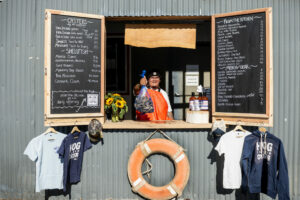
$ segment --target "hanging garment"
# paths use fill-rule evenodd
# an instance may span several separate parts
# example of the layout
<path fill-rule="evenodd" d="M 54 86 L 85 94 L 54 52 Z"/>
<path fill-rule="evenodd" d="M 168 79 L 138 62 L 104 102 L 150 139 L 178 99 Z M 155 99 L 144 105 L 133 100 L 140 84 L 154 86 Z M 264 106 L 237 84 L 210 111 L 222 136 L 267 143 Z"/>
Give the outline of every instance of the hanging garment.
<path fill-rule="evenodd" d="M 240 188 L 242 179 L 240 162 L 241 158 L 242 150 L 243 148 L 244 138 L 251 133 L 247 131 L 230 131 L 221 136 L 220 140 L 215 148 L 218 152 L 220 156 L 224 153 L 224 157 L 223 182 L 223 187 L 226 189 L 236 189 Z"/>
<path fill-rule="evenodd" d="M 266 194 L 275 200 L 277 193 L 279 200 L 290 200 L 289 191 L 289 184 L 287 162 L 285 156 L 283 145 L 280 139 L 276 137 L 268 132 L 262 133 L 258 131 L 254 131 L 253 133 L 245 138 L 244 146 L 242 156 L 242 188 L 245 192 L 248 188 L 250 193 L 259 193 L 261 192 Z"/>
<path fill-rule="evenodd" d="M 58 151 L 57 152 L 63 159 L 63 186 L 65 192 L 68 184 L 80 182 L 80 178 L 83 158 L 83 154 L 84 152 L 92 147 L 90 141 L 87 136 L 84 132 L 75 132 L 68 134 L 68 135 L 63 141 Z"/>
<path fill-rule="evenodd" d="M 168 103 L 165 98 L 163 94 L 161 92 L 150 89 L 147 90 L 153 102 L 154 108 L 154 112 L 152 113 L 144 113 L 144 114 L 137 111 L 136 110 L 137 120 L 143 120 L 147 121 L 151 120 L 170 120 L 170 118 L 168 116 L 168 107 L 169 109 Z"/>
<path fill-rule="evenodd" d="M 66 135 L 61 133 L 50 133 L 52 132 L 46 134 L 42 134 L 32 139 L 27 146 L 24 152 L 30 159 L 36 163 L 36 187 L 35 192 L 39 192 L 46 189 L 63 189 L 63 164 L 60 159 L 58 154 L 56 153 Z"/>

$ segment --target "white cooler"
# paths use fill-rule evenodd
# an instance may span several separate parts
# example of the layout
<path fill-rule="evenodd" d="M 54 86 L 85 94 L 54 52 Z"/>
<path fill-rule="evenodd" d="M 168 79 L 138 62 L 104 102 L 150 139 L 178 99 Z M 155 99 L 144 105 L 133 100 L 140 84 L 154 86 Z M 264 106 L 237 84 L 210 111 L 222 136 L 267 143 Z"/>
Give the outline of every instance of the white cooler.
<path fill-rule="evenodd" d="M 187 109 L 186 112 L 186 122 L 191 123 L 201 124 L 202 123 L 209 123 L 209 111 L 191 111 Z"/>

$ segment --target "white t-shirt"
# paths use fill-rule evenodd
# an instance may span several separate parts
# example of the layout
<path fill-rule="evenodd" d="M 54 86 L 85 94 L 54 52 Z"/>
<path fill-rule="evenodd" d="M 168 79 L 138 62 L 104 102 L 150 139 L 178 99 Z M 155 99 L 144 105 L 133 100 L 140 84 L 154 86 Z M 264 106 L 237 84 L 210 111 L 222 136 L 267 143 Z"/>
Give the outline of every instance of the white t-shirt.
<path fill-rule="evenodd" d="M 218 152 L 220 156 L 224 153 L 225 162 L 224 160 L 223 179 L 223 187 L 226 189 L 236 189 L 240 188 L 242 179 L 241 168 L 240 163 L 243 146 L 245 137 L 251 133 L 247 131 L 246 132 L 240 131 L 232 131 L 225 133 L 220 139 L 216 147 L 215 148 Z"/>
<path fill-rule="evenodd" d="M 172 110 L 169 99 L 168 94 L 162 89 L 160 89 L 160 93 L 162 93 L 162 94 L 166 101 L 168 105 L 168 112 L 172 112 Z M 159 91 L 158 89 L 155 91 Z"/>
<path fill-rule="evenodd" d="M 36 162 L 36 192 L 40 192 L 41 190 L 50 189 L 63 189 L 63 164 L 57 152 L 62 142 L 66 135 L 61 133 L 48 133 L 46 134 L 42 134 L 32 139 L 27 146 L 24 152 L 24 154 L 28 156 L 31 160 Z"/>

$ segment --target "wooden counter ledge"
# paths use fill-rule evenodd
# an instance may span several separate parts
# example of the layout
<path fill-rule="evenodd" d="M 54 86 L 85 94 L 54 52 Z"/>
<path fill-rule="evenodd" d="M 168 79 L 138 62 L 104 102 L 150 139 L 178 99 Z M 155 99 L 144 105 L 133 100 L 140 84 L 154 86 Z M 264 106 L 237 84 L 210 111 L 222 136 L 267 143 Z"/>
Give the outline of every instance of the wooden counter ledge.
<path fill-rule="evenodd" d="M 109 120 L 106 120 L 103 126 L 104 129 L 209 129 L 213 126 L 212 125 L 211 123 L 199 124 L 188 123 L 184 121 L 180 120 L 164 121 L 144 121 L 126 120 L 119 122 L 113 122 Z"/>

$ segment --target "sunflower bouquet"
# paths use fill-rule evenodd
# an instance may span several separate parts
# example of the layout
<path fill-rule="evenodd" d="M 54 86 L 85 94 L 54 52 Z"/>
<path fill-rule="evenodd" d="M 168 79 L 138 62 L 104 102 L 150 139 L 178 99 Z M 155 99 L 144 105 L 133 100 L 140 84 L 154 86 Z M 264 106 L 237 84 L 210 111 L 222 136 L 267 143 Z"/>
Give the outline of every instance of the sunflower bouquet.
<path fill-rule="evenodd" d="M 113 93 L 115 94 L 109 93 L 106 95 L 105 96 L 105 104 L 104 109 L 105 107 L 105 112 L 109 114 L 110 112 L 113 123 L 114 122 L 118 122 L 118 121 L 123 119 L 126 112 L 128 112 L 128 107 L 126 101 L 119 95 L 121 94 Z"/>

